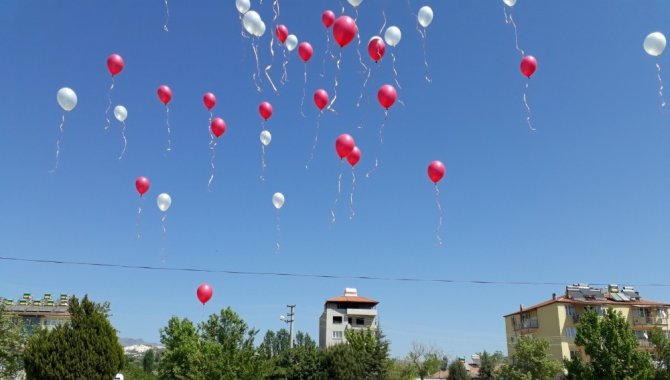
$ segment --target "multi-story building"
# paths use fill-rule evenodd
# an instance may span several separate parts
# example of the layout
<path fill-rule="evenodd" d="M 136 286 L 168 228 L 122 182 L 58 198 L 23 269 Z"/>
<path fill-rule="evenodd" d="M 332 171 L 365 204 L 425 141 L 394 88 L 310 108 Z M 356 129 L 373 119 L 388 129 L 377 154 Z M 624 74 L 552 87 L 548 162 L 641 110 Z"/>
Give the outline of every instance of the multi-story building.
<path fill-rule="evenodd" d="M 22 298 L 17 301 L 9 299 L 2 299 L 2 304 L 4 312 L 22 318 L 29 332 L 37 328 L 41 328 L 52 329 L 59 325 L 66 323 L 70 320 L 70 315 L 68 311 L 68 303 L 69 297 L 62 293 L 58 299 L 54 299 L 51 294 L 46 293 L 42 299 L 34 299 L 30 293 L 24 293 Z"/>
<path fill-rule="evenodd" d="M 362 296 L 358 296 L 357 289 L 353 288 L 346 288 L 344 295 L 325 300 L 324 311 L 320 317 L 319 340 L 320 347 L 325 348 L 334 344 L 342 343 L 346 341 L 344 331 L 347 329 L 377 329 L 378 322 L 376 306 L 379 302 Z"/>
<path fill-rule="evenodd" d="M 654 328 L 660 328 L 668 334 L 670 327 L 668 315 L 668 310 L 670 303 L 645 300 L 641 298 L 639 292 L 630 286 L 624 286 L 620 288 L 615 284 L 610 284 L 607 289 L 592 288 L 587 284 L 577 284 L 566 287 L 565 295 L 557 296 L 553 294 L 551 299 L 529 307 L 520 306 L 518 311 L 504 316 L 505 320 L 508 353 L 512 353 L 514 344 L 520 336 L 544 337 L 550 341 L 550 353 L 556 360 L 569 359 L 579 354 L 586 360 L 585 354 L 575 345 L 576 329 L 579 324 L 581 314 L 591 308 L 602 315 L 608 308 L 621 312 L 631 326 L 638 340 L 640 350 L 652 349 L 648 336 L 648 331 Z"/>

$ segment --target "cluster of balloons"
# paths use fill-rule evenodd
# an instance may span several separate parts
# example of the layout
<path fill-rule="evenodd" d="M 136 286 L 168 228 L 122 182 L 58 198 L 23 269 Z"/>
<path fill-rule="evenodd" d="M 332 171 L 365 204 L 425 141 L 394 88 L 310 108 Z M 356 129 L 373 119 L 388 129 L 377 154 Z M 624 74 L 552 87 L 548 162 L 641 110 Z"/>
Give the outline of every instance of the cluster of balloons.
<path fill-rule="evenodd" d="M 139 193 L 140 197 L 142 197 L 149 191 L 150 187 L 150 181 L 147 177 L 141 176 L 136 179 L 135 184 L 136 191 Z M 165 212 L 170 208 L 172 201 L 170 195 L 166 193 L 162 193 L 157 196 L 157 205 L 160 211 Z"/>

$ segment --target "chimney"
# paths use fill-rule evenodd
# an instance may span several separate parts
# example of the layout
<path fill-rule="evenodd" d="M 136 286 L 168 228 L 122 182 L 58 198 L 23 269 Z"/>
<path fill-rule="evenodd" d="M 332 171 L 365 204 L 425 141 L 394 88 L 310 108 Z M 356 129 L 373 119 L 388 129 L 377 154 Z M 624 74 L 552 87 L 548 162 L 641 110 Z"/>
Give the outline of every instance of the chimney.
<path fill-rule="evenodd" d="M 520 304 L 519 306 L 519 310 L 520 312 L 523 311 L 523 304 Z"/>
<path fill-rule="evenodd" d="M 552 300 L 556 300 L 556 293 L 552 293 Z"/>

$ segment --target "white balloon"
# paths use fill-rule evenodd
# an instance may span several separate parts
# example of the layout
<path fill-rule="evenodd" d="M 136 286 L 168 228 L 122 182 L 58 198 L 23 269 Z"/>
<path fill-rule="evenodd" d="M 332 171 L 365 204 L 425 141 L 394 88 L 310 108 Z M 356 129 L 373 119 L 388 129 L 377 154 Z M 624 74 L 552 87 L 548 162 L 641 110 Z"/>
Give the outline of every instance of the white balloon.
<path fill-rule="evenodd" d="M 263 27 L 263 22 L 259 14 L 255 11 L 249 11 L 244 14 L 242 21 L 245 29 L 248 33 L 258 37 L 260 32 Z"/>
<path fill-rule="evenodd" d="M 283 194 L 279 192 L 278 192 L 274 194 L 272 198 L 272 202 L 275 208 L 277 209 L 281 209 L 285 201 L 285 198 Z"/>
<path fill-rule="evenodd" d="M 235 3 L 236 7 L 239 12 L 243 14 L 250 10 L 250 0 L 236 0 Z"/>
<path fill-rule="evenodd" d="M 272 137 L 271 133 L 267 130 L 263 130 L 260 134 L 260 140 L 261 142 L 264 146 L 268 146 L 270 143 L 272 139 Z"/>
<path fill-rule="evenodd" d="M 503 1 L 507 6 L 512 7 L 515 5 L 517 0 L 503 0 Z"/>
<path fill-rule="evenodd" d="M 255 35 L 256 37 L 260 37 L 265 33 L 266 29 L 266 24 L 261 20 L 260 28 Z"/>
<path fill-rule="evenodd" d="M 645 39 L 643 45 L 644 49 L 647 54 L 654 56 L 660 56 L 663 52 L 666 46 L 666 39 L 664 35 L 660 32 L 653 32 L 648 35 Z"/>
<path fill-rule="evenodd" d="M 165 193 L 162 193 L 158 195 L 157 199 L 157 203 L 158 207 L 161 211 L 165 212 L 170 208 L 171 204 L 171 198 L 169 194 Z"/>
<path fill-rule="evenodd" d="M 77 95 L 72 89 L 67 87 L 62 87 L 57 93 L 57 101 L 61 108 L 66 111 L 70 111 L 76 107 L 77 101 Z"/>
<path fill-rule="evenodd" d="M 285 45 L 289 52 L 294 50 L 296 48 L 298 44 L 298 39 L 296 35 L 290 34 L 287 38 L 285 42 Z"/>
<path fill-rule="evenodd" d="M 391 26 L 386 29 L 384 36 L 384 39 L 386 43 L 387 44 L 394 47 L 400 42 L 401 38 L 401 32 L 399 28 L 395 26 Z"/>
<path fill-rule="evenodd" d="M 124 122 L 126 119 L 128 115 L 127 110 L 125 107 L 121 105 L 117 105 L 114 109 L 114 115 L 116 119 L 120 122 Z"/>
<path fill-rule="evenodd" d="M 422 6 L 419 10 L 417 18 L 420 25 L 425 28 L 429 26 L 431 23 L 433 19 L 433 12 L 431 7 L 427 6 Z"/>
<path fill-rule="evenodd" d="M 349 4 L 353 6 L 354 7 L 358 7 L 363 1 L 364 0 L 348 0 Z"/>

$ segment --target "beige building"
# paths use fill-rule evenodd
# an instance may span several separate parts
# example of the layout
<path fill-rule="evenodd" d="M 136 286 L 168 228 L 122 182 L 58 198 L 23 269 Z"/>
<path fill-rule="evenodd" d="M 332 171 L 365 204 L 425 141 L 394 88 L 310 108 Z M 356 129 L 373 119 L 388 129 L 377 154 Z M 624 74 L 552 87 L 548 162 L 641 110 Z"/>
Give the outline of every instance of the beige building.
<path fill-rule="evenodd" d="M 357 289 L 353 288 L 346 288 L 344 295 L 325 300 L 324 311 L 320 317 L 319 330 L 319 347 L 325 348 L 335 344 L 346 342 L 344 331 L 347 329 L 377 329 L 378 323 L 376 306 L 379 302 L 365 297 L 358 296 Z"/>
<path fill-rule="evenodd" d="M 609 308 L 622 313 L 631 326 L 638 340 L 640 349 L 651 349 L 651 345 L 648 339 L 648 331 L 657 327 L 669 333 L 670 329 L 668 314 L 670 303 L 645 300 L 641 298 L 639 292 L 632 287 L 628 286 L 619 287 L 615 284 L 610 284 L 607 289 L 593 288 L 586 284 L 577 284 L 567 287 L 564 295 L 553 294 L 551 299 L 529 307 L 520 306 L 518 311 L 504 316 L 505 323 L 508 354 L 512 353 L 514 344 L 520 336 L 528 336 L 543 337 L 550 341 L 550 352 L 554 359 L 561 360 L 565 357 L 569 359 L 575 355 L 584 355 L 574 343 L 581 314 L 590 309 L 602 314 Z"/>
<path fill-rule="evenodd" d="M 42 299 L 34 299 L 30 293 L 24 293 L 22 298 L 17 301 L 9 299 L 2 299 L 3 308 L 6 313 L 18 316 L 22 318 L 29 332 L 33 331 L 37 328 L 41 328 L 52 329 L 59 325 L 66 323 L 70 320 L 70 315 L 68 311 L 68 305 L 69 297 L 62 293 L 58 299 L 54 299 L 51 294 L 45 294 Z"/>

